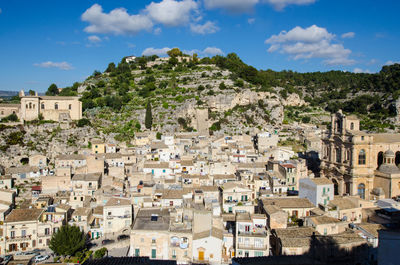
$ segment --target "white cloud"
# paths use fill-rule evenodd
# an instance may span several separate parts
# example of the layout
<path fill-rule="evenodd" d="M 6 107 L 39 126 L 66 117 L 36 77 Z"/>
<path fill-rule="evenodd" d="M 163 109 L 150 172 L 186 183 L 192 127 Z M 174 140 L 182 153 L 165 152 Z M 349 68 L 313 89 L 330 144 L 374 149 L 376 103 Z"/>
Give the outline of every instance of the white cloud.
<path fill-rule="evenodd" d="M 343 34 L 342 33 L 341 38 L 354 38 L 355 37 L 355 33 L 353 32 L 348 32 Z"/>
<path fill-rule="evenodd" d="M 167 47 L 166 47 L 158 49 L 157 48 L 149 47 L 151 48 L 146 48 L 142 53 L 143 56 L 148 56 L 155 55 L 162 56 L 166 56 L 168 51 L 172 49 Z"/>
<path fill-rule="evenodd" d="M 265 42 L 270 44 L 275 43 L 298 42 L 314 43 L 320 41 L 325 40 L 329 40 L 333 39 L 335 35 L 328 32 L 325 28 L 321 28 L 315 25 L 313 25 L 304 29 L 298 26 L 294 28 L 288 32 L 282 30 L 279 35 L 273 35 Z"/>
<path fill-rule="evenodd" d="M 198 6 L 197 2 L 190 0 L 177 1 L 173 0 L 164 0 L 159 3 L 152 2 L 147 6 L 145 10 L 150 18 L 154 21 L 163 24 L 167 26 L 180 26 L 185 24 L 189 22 L 191 17 L 192 12 L 196 10 Z"/>
<path fill-rule="evenodd" d="M 250 18 L 247 20 L 248 24 L 254 24 L 255 22 L 255 18 Z"/>
<path fill-rule="evenodd" d="M 162 30 L 160 27 L 158 27 L 154 29 L 154 34 L 157 35 L 161 34 Z"/>
<path fill-rule="evenodd" d="M 190 27 L 191 31 L 195 33 L 204 35 L 205 34 L 211 34 L 217 32 L 219 29 L 220 28 L 216 26 L 214 22 L 208 21 L 206 23 L 202 25 L 200 24 L 191 24 Z"/>
<path fill-rule="evenodd" d="M 251 11 L 256 4 L 259 3 L 259 0 L 204 0 L 205 7 L 208 9 L 212 9 L 221 8 L 235 13 Z"/>
<path fill-rule="evenodd" d="M 201 52 L 205 55 L 211 56 L 218 55 L 222 55 L 224 54 L 222 50 L 218 48 L 214 47 L 208 47 L 206 48 Z"/>
<path fill-rule="evenodd" d="M 98 43 L 102 41 L 103 40 L 99 37 L 95 35 L 92 35 L 87 38 L 90 42 L 94 43 Z"/>
<path fill-rule="evenodd" d="M 271 5 L 277 10 L 283 10 L 286 6 L 291 5 L 306 5 L 314 3 L 317 0 L 264 0 L 262 1 Z"/>
<path fill-rule="evenodd" d="M 400 61 L 394 61 L 390 60 L 386 62 L 385 65 L 387 66 L 395 64 L 400 64 Z"/>
<path fill-rule="evenodd" d="M 302 28 L 298 26 L 289 31 L 282 31 L 277 35 L 273 35 L 264 42 L 271 45 L 268 50 L 268 52 L 274 52 L 278 51 L 284 54 L 288 54 L 292 60 L 304 59 L 319 58 L 324 59 L 324 63 L 328 65 L 349 65 L 354 63 L 355 61 L 348 58 L 352 51 L 344 48 L 342 44 L 334 43 L 332 42 L 335 36 L 334 34 L 330 33 L 324 28 L 314 25 L 307 28 Z"/>
<path fill-rule="evenodd" d="M 376 59 L 372 59 L 365 64 L 370 65 L 372 65 L 377 63 L 378 61 Z"/>
<path fill-rule="evenodd" d="M 82 14 L 81 19 L 90 23 L 84 30 L 89 33 L 110 33 L 118 35 L 127 34 L 132 35 L 144 30 L 148 31 L 152 29 L 153 23 L 150 18 L 143 14 L 131 15 L 127 13 L 126 9 L 122 8 L 117 8 L 113 10 L 108 13 L 104 13 L 102 8 L 99 4 L 94 4 Z"/>
<path fill-rule="evenodd" d="M 67 62 L 58 62 L 46 61 L 48 62 L 36 63 L 33 65 L 35 66 L 43 68 L 58 68 L 62 70 L 71 70 L 73 69 L 72 65 Z"/>
<path fill-rule="evenodd" d="M 135 44 L 131 43 L 128 42 L 127 45 L 129 48 L 134 48 L 137 46 Z"/>
<path fill-rule="evenodd" d="M 356 73 L 372 73 L 370 70 L 366 69 L 365 70 L 360 68 L 354 68 L 353 72 Z"/>

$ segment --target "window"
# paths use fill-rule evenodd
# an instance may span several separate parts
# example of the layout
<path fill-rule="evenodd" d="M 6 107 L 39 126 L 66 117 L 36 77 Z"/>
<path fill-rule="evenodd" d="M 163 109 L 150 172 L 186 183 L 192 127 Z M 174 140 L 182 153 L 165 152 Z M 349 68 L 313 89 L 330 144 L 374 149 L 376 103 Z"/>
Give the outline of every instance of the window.
<path fill-rule="evenodd" d="M 151 256 L 154 260 L 156 257 L 156 249 L 152 249 Z"/>
<path fill-rule="evenodd" d="M 41 105 L 41 109 L 45 109 L 45 106 L 43 102 Z"/>
<path fill-rule="evenodd" d="M 327 235 L 327 228 L 324 228 L 324 235 Z"/>
<path fill-rule="evenodd" d="M 26 237 L 26 230 L 21 230 L 21 235 L 22 237 Z"/>
<path fill-rule="evenodd" d="M 32 107 L 32 103 L 29 103 L 29 109 L 33 108 Z"/>
<path fill-rule="evenodd" d="M 361 183 L 358 185 L 358 195 L 361 197 L 359 198 L 365 199 L 365 184 Z"/>
<path fill-rule="evenodd" d="M 108 216 L 111 216 L 112 213 L 110 212 L 108 212 Z"/>
<path fill-rule="evenodd" d="M 73 109 L 72 108 L 72 105 L 70 103 L 69 105 L 69 110 Z"/>
<path fill-rule="evenodd" d="M 261 251 L 255 251 L 254 254 L 255 257 L 259 257 L 264 256 L 263 252 Z"/>
<path fill-rule="evenodd" d="M 4 111 L 1 111 L 1 114 L 4 115 Z"/>
<path fill-rule="evenodd" d="M 58 103 L 55 103 L 54 107 L 56 111 L 57 109 L 58 111 Z"/>
<path fill-rule="evenodd" d="M 350 125 L 350 130 L 354 130 L 354 123 L 352 121 Z"/>
<path fill-rule="evenodd" d="M 50 233 L 50 229 L 49 228 L 45 228 L 45 235 L 49 235 Z"/>
<path fill-rule="evenodd" d="M 366 163 L 366 153 L 364 149 L 361 149 L 359 153 L 358 160 L 358 164 L 361 165 L 365 165 Z"/>
<path fill-rule="evenodd" d="M 10 233 L 10 237 L 13 238 L 15 238 L 15 231 L 11 231 Z"/>
<path fill-rule="evenodd" d="M 175 259 L 176 257 L 176 251 L 174 248 L 172 251 L 172 258 Z"/>
<path fill-rule="evenodd" d="M 254 241 L 254 244 L 256 248 L 262 248 L 264 245 L 264 240 L 262 239 L 257 239 L 257 237 Z"/>
<path fill-rule="evenodd" d="M 336 150 L 336 161 L 337 163 L 341 163 L 341 149 L 339 148 L 334 149 Z"/>
<path fill-rule="evenodd" d="M 152 244 L 155 244 L 156 242 L 156 238 L 152 238 Z"/>

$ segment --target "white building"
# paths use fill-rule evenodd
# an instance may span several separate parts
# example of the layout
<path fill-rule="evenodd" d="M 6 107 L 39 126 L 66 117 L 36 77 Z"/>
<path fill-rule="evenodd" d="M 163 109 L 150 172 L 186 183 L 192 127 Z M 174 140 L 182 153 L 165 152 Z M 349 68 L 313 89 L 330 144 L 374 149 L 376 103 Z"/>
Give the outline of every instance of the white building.
<path fill-rule="evenodd" d="M 300 198 L 307 198 L 312 203 L 316 206 L 320 205 L 328 205 L 329 201 L 334 200 L 334 186 L 330 179 L 324 178 L 305 178 L 300 180 L 299 195 Z"/>
<path fill-rule="evenodd" d="M 132 208 L 130 200 L 121 198 L 116 198 L 112 197 L 114 198 L 109 199 L 107 203 L 103 206 L 103 214 L 104 226 L 103 230 L 106 235 L 111 233 L 124 232 L 123 230 L 127 228 L 127 232 L 132 222 Z"/>

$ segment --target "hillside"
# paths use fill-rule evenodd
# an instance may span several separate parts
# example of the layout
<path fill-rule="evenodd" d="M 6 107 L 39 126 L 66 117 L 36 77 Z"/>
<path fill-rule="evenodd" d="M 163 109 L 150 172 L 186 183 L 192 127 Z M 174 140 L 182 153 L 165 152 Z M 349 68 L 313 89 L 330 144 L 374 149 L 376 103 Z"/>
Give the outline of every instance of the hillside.
<path fill-rule="evenodd" d="M 338 71 L 307 73 L 298 73 L 290 71 L 277 72 L 270 70 L 258 70 L 243 63 L 236 54 L 201 59 L 184 55 L 177 49 L 173 49 L 169 58 L 147 57 L 139 57 L 127 63 L 124 57 L 117 66 L 112 62 L 103 73 L 96 71 L 82 84 L 76 83 L 71 87 L 64 88 L 59 95 L 81 95 L 85 114 L 91 120 L 96 131 L 114 135 L 118 141 L 129 140 L 136 132 L 144 129 L 145 108 L 149 101 L 151 105 L 153 116 L 152 128 L 162 133 L 180 131 L 204 130 L 209 129 L 211 133 L 223 132 L 227 134 L 248 133 L 271 129 L 284 123 L 300 122 L 319 124 L 328 124 L 329 114 L 341 108 L 347 113 L 356 114 L 362 119 L 362 129 L 374 131 L 392 130 L 398 127 L 396 101 L 399 97 L 400 65 L 384 66 L 378 74 L 359 74 Z M 52 88 L 47 93 L 54 96 L 59 90 Z"/>

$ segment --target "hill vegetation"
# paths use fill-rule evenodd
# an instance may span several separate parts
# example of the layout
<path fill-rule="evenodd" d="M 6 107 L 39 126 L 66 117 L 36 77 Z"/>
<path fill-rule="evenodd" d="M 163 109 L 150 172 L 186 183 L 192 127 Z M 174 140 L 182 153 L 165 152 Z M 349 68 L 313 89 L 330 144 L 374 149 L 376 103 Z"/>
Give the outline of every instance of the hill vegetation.
<path fill-rule="evenodd" d="M 97 70 L 84 82 L 62 89 L 60 93 L 55 85 L 50 86 L 47 95 L 80 96 L 87 117 L 97 117 L 91 123 L 104 132 L 116 130 L 121 140 L 129 137 L 144 127 L 144 118 L 147 106 L 151 106 L 153 115 L 150 127 L 162 130 L 168 124 L 173 124 L 184 130 L 192 129 L 188 118 L 180 116 L 181 109 L 186 103 L 201 108 L 208 108 L 212 124 L 209 128 L 213 131 L 224 129 L 224 125 L 229 123 L 229 116 L 237 112 L 247 126 L 258 126 L 261 121 L 274 125 L 277 121 L 270 117 L 271 108 L 265 107 L 267 98 L 254 105 L 238 106 L 223 113 L 214 113 L 208 103 L 212 97 L 223 94 L 232 94 L 247 90 L 269 93 L 283 102 L 292 94 L 296 94 L 305 102 L 306 106 L 285 107 L 285 122 L 311 122 L 316 123 L 311 114 L 324 115 L 335 112 L 340 108 L 346 113 L 358 115 L 361 119 L 362 129 L 374 131 L 382 131 L 386 129 L 395 129 L 394 118 L 397 114 L 395 102 L 400 94 L 400 64 L 384 66 L 379 73 L 369 74 L 338 71 L 303 73 L 288 71 L 259 70 L 246 64 L 235 54 L 231 53 L 226 56 L 202 57 L 184 55 L 179 49 L 174 49 L 169 52 L 170 58 L 159 58 L 155 55 L 138 57 L 133 61 L 128 63 L 124 58 L 117 65 L 110 63 L 103 73 Z"/>

